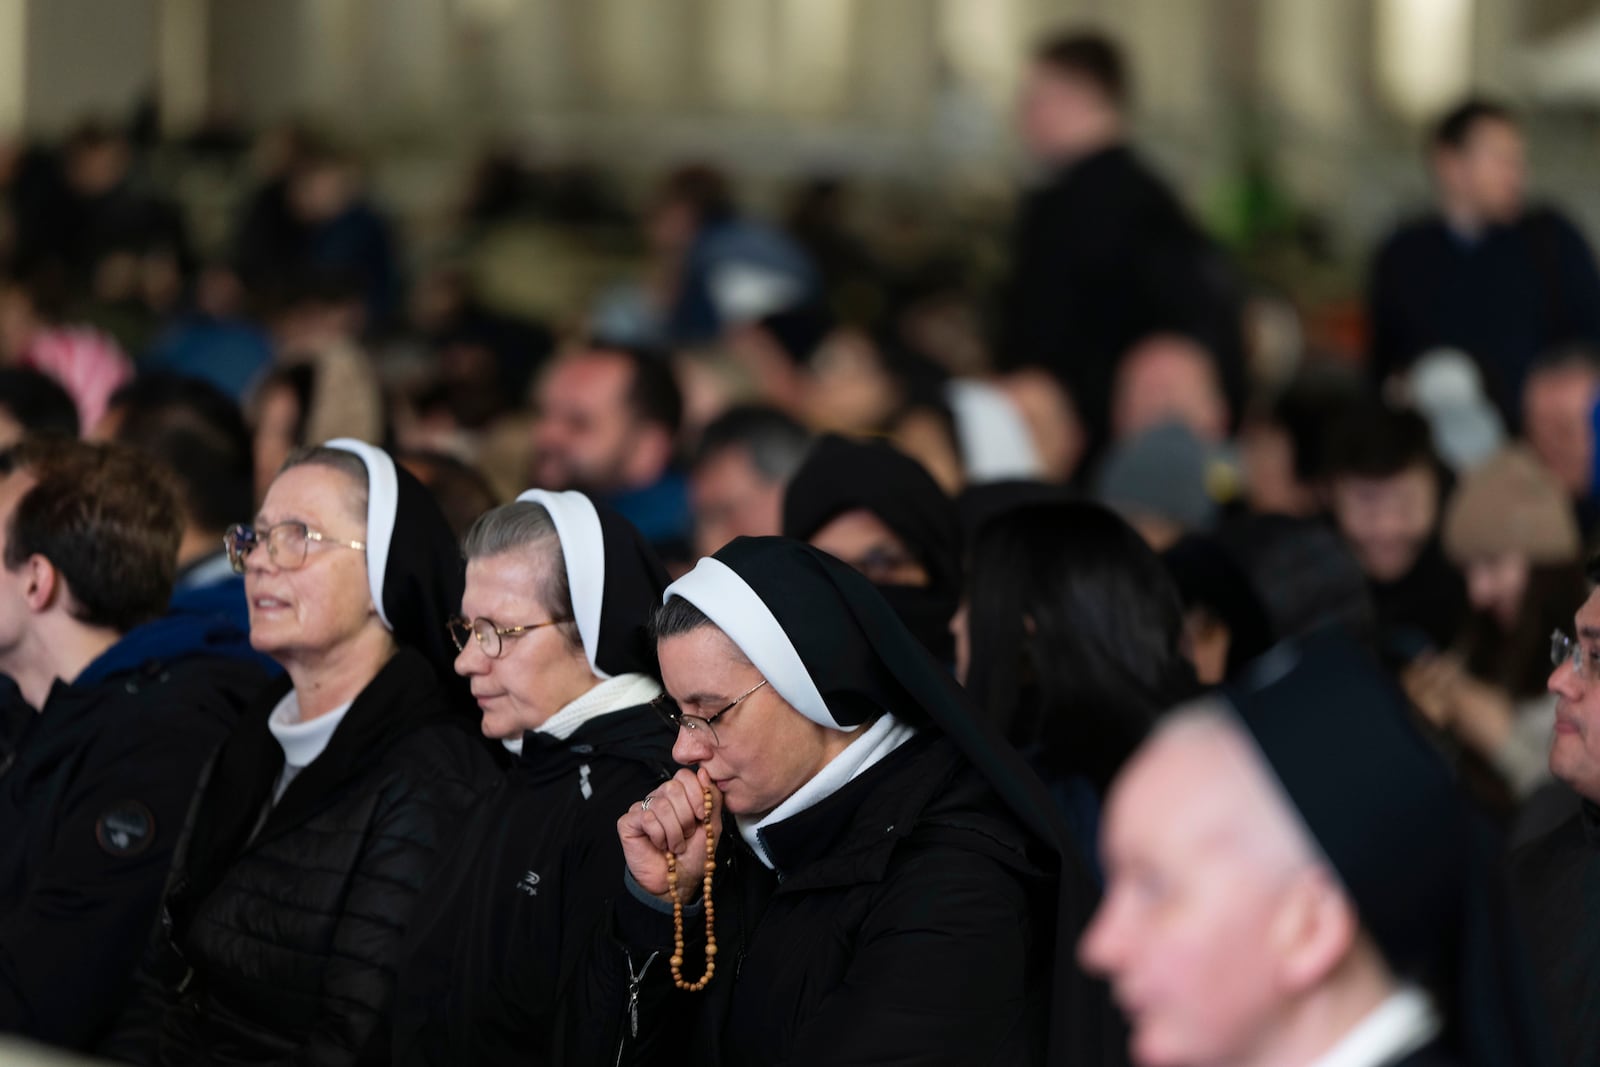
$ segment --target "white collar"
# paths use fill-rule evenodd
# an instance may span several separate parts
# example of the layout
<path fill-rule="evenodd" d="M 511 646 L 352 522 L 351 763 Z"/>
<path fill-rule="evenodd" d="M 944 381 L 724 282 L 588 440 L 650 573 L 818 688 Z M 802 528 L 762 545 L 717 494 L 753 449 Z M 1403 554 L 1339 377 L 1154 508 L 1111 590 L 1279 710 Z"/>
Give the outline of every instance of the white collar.
<path fill-rule="evenodd" d="M 1306 1067 L 1383 1067 L 1424 1046 L 1438 1035 L 1442 1024 L 1428 995 L 1415 986 L 1406 986 L 1397 991 L 1370 1013 L 1334 1046 Z"/>
<path fill-rule="evenodd" d="M 628 673 L 603 680 L 545 721 L 536 731 L 563 741 L 570 738 L 580 727 L 598 717 L 646 703 L 662 693 L 661 685 L 651 676 L 639 673 Z M 523 745 L 522 735 L 501 742 L 512 754 L 520 755 Z"/>
<path fill-rule="evenodd" d="M 300 721 L 300 706 L 296 692 L 292 689 L 275 707 L 268 719 L 268 728 L 283 750 L 286 764 L 291 767 L 302 768 L 309 765 L 323 752 L 341 721 L 352 706 L 353 701 L 347 702 L 308 722 Z"/>
<path fill-rule="evenodd" d="M 795 792 L 755 824 L 737 823 L 741 835 L 761 862 L 770 869 L 776 869 L 760 836 L 762 830 L 800 813 L 818 804 L 901 746 L 915 734 L 914 728 L 885 713 Z"/>

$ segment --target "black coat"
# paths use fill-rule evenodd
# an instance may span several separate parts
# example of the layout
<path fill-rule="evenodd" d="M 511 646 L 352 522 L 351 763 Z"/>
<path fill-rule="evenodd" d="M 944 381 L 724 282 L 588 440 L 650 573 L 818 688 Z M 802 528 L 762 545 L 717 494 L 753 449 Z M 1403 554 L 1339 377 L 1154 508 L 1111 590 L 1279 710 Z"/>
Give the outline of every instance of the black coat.
<path fill-rule="evenodd" d="M 7 684 L 13 716 L 21 731 L 11 752 L 0 746 L 0 1029 L 75 1048 L 91 1048 L 117 1016 L 158 908 L 162 889 L 200 770 L 267 679 L 260 669 L 244 660 L 192 655 L 167 664 L 155 659 L 86 684 L 56 684 L 38 715 Z"/>
<path fill-rule="evenodd" d="M 1198 229 L 1168 185 L 1127 147 L 1117 145 L 1073 163 L 1023 199 L 1014 228 L 1010 284 L 1007 291 L 1001 362 L 1004 366 L 1036 365 L 1053 370 L 1071 390 L 1080 413 L 1096 439 L 1104 430 L 1116 362 L 1131 346 L 1151 333 L 1173 331 L 1197 338 L 1212 351 L 1236 413 L 1244 400 L 1241 298 L 1231 267 Z"/>
<path fill-rule="evenodd" d="M 719 844 L 714 898 L 719 970 L 706 990 L 695 995 L 676 992 L 669 978 L 671 915 L 623 893 L 591 951 L 568 1023 L 588 1042 L 580 1063 L 739 1065 L 909 1063 L 931 1065 L 1026 1064 L 1043 1062 L 1053 932 L 1035 920 L 1053 908 L 1055 886 L 1029 862 L 1029 837 L 948 738 L 920 735 L 814 807 L 762 832 L 782 875 L 772 873 L 756 859 L 730 822 Z M 704 920 L 697 907 L 686 918 L 686 979 L 702 974 Z M 636 1030 L 630 992 L 638 992 Z M 635 991 L 629 974 L 643 974 Z"/>
<path fill-rule="evenodd" d="M 396 1064 L 538 1064 L 564 1062 L 554 1027 L 559 995 L 622 883 L 623 860 L 615 826 L 621 813 L 676 771 L 670 755 L 673 735 L 651 709 L 641 706 L 611 713 L 586 723 L 564 742 L 530 731 L 517 763 L 467 820 L 456 845 L 423 897 L 398 981 L 394 1044 Z"/>
<path fill-rule="evenodd" d="M 134 1002 L 105 1053 L 139 1062 L 168 1064 L 293 1062 L 318 1065 L 388 1063 L 393 987 L 403 936 L 422 885 L 466 812 L 493 780 L 493 764 L 463 717 L 450 714 L 434 670 L 421 655 L 402 648 L 358 696 L 322 754 L 294 778 L 276 805 L 268 807 L 284 758 L 267 727 L 268 714 L 289 687 L 285 680 L 221 750 L 191 814 L 192 828 L 180 850 L 161 916 L 140 974 Z"/>
<path fill-rule="evenodd" d="M 1585 801 L 1581 811 L 1549 833 L 1514 851 L 1510 865 L 1511 886 L 1521 916 L 1534 971 L 1540 982 L 1562 1061 L 1575 1067 L 1600 1064 L 1600 807 Z"/>
<path fill-rule="evenodd" d="M 1379 380 L 1406 369 L 1420 354 L 1437 347 L 1460 348 L 1475 357 L 1485 374 L 1488 391 L 1515 427 L 1520 421 L 1520 394 L 1529 367 L 1539 356 L 1564 343 L 1600 344 L 1600 276 L 1591 251 L 1577 227 L 1553 209 L 1532 209 L 1514 225 L 1490 229 L 1474 242 L 1460 240 L 1438 216 L 1401 226 L 1381 247 L 1372 267 L 1369 298 L 1372 333 L 1370 367 Z"/>

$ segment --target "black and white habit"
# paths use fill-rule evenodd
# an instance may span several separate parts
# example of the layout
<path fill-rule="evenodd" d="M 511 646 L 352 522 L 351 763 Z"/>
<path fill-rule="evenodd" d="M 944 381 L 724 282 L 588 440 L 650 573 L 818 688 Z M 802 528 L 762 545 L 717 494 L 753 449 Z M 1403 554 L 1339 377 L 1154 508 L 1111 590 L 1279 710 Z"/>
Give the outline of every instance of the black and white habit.
<path fill-rule="evenodd" d="M 545 507 L 556 526 L 572 601 L 571 609 L 596 686 L 516 742 L 516 761 L 469 817 L 424 898 L 400 974 L 394 1045 L 397 1065 L 535 1065 L 576 1062 L 563 1048 L 555 1021 L 566 984 L 620 884 L 622 854 L 614 826 L 628 805 L 673 774 L 672 733 L 647 703 L 661 692 L 653 643 L 646 633 L 647 620 L 668 582 L 663 567 L 636 529 L 613 510 L 581 493 L 533 490 L 518 498 Z"/>
<path fill-rule="evenodd" d="M 754 823 L 725 812 L 714 885 L 718 969 L 703 993 L 679 994 L 669 980 L 671 913 L 632 883 L 597 938 L 575 1006 L 594 1063 L 735 1065 L 904 1063 L 962 1065 L 977 1063 L 1100 1065 L 1125 1062 L 1122 1038 L 1104 987 L 1086 980 L 1073 964 L 1073 945 L 1095 899 L 1092 878 L 1065 839 L 1051 799 L 1015 753 L 978 720 L 953 682 L 860 574 L 832 557 L 790 539 L 741 537 L 667 589 L 705 612 L 798 713 L 829 729 L 857 733 L 858 738 L 775 810 Z M 685 975 L 699 975 L 703 962 L 703 920 L 687 916 Z"/>
<path fill-rule="evenodd" d="M 384 451 L 360 442 L 338 440 L 327 446 L 357 454 L 368 470 L 366 566 L 374 605 L 399 648 L 350 704 L 303 723 L 289 678 L 269 687 L 261 704 L 226 742 L 203 775 L 130 1007 L 103 1052 L 131 1062 L 155 1064 L 291 1062 L 323 1066 L 389 1063 L 392 1001 L 402 938 L 424 884 L 465 813 L 493 781 L 494 768 L 446 675 L 452 662 L 443 621 L 461 602 L 463 568 L 453 534 L 428 491 Z"/>

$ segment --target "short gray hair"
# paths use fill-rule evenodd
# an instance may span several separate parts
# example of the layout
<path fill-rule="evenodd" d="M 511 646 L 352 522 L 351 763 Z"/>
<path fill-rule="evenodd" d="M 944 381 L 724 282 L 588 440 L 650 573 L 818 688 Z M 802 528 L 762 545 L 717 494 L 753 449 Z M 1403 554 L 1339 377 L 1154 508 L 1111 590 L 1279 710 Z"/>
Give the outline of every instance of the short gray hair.
<path fill-rule="evenodd" d="M 772 484 L 786 483 L 804 463 L 812 443 L 811 434 L 791 417 L 773 408 L 752 405 L 732 408 L 711 422 L 704 431 L 691 467 L 696 468 L 734 448 L 744 448 L 751 464 L 763 479 Z"/>
<path fill-rule="evenodd" d="M 569 580 L 559 533 L 549 512 L 543 505 L 530 501 L 516 501 L 492 509 L 479 517 L 467 532 L 462 545 L 463 558 L 469 561 L 497 556 L 512 552 L 524 552 L 539 559 L 546 571 L 544 581 L 535 596 L 553 617 L 573 615 Z M 560 623 L 558 628 L 570 644 L 581 647 L 581 637 L 574 621 Z"/>

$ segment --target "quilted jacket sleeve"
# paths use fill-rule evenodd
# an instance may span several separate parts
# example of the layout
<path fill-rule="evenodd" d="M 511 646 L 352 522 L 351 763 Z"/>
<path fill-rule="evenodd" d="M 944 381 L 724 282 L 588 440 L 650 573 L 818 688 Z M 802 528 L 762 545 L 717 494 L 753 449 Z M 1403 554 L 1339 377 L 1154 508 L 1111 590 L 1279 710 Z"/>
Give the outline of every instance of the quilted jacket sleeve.
<path fill-rule="evenodd" d="M 325 974 L 319 1018 L 306 1041 L 289 1062 L 308 1067 L 339 1067 L 360 1063 L 389 1063 L 390 1012 L 404 933 L 423 885 L 456 824 L 477 798 L 483 783 L 438 777 L 419 786 L 412 780 L 393 782 L 377 812 L 336 927 Z"/>

